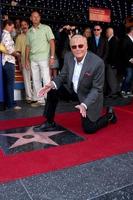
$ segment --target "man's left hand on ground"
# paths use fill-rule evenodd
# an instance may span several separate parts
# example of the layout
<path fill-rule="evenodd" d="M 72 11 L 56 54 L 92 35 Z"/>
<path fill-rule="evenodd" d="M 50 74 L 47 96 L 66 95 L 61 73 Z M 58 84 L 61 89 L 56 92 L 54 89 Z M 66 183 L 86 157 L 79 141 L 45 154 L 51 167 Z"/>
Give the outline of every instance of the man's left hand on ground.
<path fill-rule="evenodd" d="M 80 113 L 82 116 L 82 117 L 86 118 L 86 109 L 84 105 L 80 104 L 80 105 L 75 106 L 75 108 L 79 109 Z"/>

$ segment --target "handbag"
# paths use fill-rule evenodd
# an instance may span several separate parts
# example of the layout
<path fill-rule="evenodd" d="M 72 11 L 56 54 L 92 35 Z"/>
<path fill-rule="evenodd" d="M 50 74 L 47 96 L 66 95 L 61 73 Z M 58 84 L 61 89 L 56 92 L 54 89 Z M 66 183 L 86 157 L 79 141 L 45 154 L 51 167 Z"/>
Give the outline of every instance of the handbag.
<path fill-rule="evenodd" d="M 0 46 L 0 52 L 7 54 L 7 50 L 5 46 L 4 47 L 4 43 L 3 45 L 1 41 Z"/>

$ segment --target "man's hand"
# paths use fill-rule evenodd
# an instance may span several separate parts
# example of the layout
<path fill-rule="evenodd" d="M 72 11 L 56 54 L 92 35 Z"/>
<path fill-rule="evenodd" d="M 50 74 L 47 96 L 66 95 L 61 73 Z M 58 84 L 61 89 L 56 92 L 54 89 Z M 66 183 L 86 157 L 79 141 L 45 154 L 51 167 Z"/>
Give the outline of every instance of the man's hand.
<path fill-rule="evenodd" d="M 31 61 L 27 60 L 25 62 L 25 67 L 28 71 L 30 68 L 30 62 Z"/>
<path fill-rule="evenodd" d="M 82 117 L 86 118 L 86 109 L 84 105 L 80 104 L 80 105 L 75 106 L 75 108 L 79 109 L 80 113 L 82 116 Z"/>
<path fill-rule="evenodd" d="M 47 84 L 42 88 L 40 89 L 37 95 L 38 97 L 42 97 L 47 94 L 50 90 L 55 88 L 53 83 L 51 82 Z"/>
<path fill-rule="evenodd" d="M 20 54 L 21 56 L 20 52 L 16 51 L 18 52 L 14 51 L 15 52 L 10 53 L 12 54 L 6 53 L 13 56 L 17 58 L 20 58 Z"/>
<path fill-rule="evenodd" d="M 55 59 L 54 58 L 50 58 L 49 61 L 49 65 L 54 65 L 55 63 Z"/>

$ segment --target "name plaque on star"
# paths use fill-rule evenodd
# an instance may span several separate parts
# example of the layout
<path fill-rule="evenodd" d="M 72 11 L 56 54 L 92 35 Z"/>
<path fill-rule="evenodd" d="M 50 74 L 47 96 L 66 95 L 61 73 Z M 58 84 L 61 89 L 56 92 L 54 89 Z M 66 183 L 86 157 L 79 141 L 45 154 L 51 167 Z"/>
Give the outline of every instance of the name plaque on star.
<path fill-rule="evenodd" d="M 41 149 L 45 149 L 73 143 L 79 142 L 84 140 L 85 139 L 77 135 L 69 130 L 57 125 L 57 130 L 53 131 L 39 132 L 34 132 L 33 127 L 16 128 L 14 129 L 0 131 L 0 146 L 4 153 L 8 155 L 9 154 L 14 154 L 23 152 L 27 152 Z"/>

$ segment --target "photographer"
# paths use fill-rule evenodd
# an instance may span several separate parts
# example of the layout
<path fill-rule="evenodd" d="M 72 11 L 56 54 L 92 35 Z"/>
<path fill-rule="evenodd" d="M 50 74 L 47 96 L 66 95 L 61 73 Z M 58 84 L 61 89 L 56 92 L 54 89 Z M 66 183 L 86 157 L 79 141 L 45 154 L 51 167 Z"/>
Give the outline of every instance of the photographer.
<path fill-rule="evenodd" d="M 59 59 L 59 64 L 60 70 L 62 69 L 64 61 L 64 57 L 65 53 L 70 51 L 69 41 L 74 35 L 78 33 L 78 31 L 76 27 L 76 26 L 65 25 L 64 27 L 63 25 L 63 27 L 59 29 L 58 35 L 57 50 L 57 55 Z"/>

